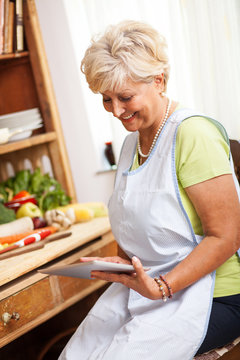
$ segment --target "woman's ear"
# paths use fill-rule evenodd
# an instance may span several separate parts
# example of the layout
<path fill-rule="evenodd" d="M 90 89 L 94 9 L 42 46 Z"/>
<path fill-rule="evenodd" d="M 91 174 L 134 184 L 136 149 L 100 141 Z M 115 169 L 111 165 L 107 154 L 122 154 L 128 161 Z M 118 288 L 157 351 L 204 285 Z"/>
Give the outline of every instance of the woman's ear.
<path fill-rule="evenodd" d="M 164 93 L 164 74 L 162 73 L 163 74 L 157 75 L 154 77 L 154 82 L 156 87 L 159 91 L 160 95 L 163 91 Z"/>

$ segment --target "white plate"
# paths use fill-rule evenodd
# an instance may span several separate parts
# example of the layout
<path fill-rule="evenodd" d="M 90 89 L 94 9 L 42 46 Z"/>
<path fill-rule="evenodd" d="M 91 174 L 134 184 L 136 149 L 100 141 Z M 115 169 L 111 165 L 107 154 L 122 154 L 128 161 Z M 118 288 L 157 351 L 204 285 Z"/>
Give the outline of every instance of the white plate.
<path fill-rule="evenodd" d="M 133 265 L 128 265 L 102 261 L 96 260 L 93 261 L 85 262 L 77 264 L 58 266 L 54 266 L 38 270 L 39 272 L 47 274 L 56 275 L 66 276 L 70 277 L 83 278 L 90 279 L 91 271 L 97 270 L 98 271 L 103 271 L 113 273 L 131 273 L 135 271 Z"/>
<path fill-rule="evenodd" d="M 5 119 L 9 119 L 23 117 L 21 116 L 26 117 L 34 115 L 40 114 L 40 112 L 38 108 L 32 108 L 34 109 L 30 109 L 22 111 L 11 113 L 3 115 L 0 116 L 0 120 Z"/>
<path fill-rule="evenodd" d="M 29 124 L 34 123 L 41 123 L 42 121 L 40 114 L 36 114 L 38 115 L 32 115 L 31 117 L 21 118 L 3 119 L 1 120 L 0 118 L 0 127 L 2 128 L 7 127 L 9 128 L 18 127 Z"/>
<path fill-rule="evenodd" d="M 33 129 L 40 126 L 43 126 L 42 121 L 37 120 L 27 123 L 21 123 L 16 126 L 10 127 L 8 127 L 10 130 L 12 132 L 20 128 L 23 129 L 31 129 L 29 128 Z M 2 128 L 1 125 L 0 128 Z"/>

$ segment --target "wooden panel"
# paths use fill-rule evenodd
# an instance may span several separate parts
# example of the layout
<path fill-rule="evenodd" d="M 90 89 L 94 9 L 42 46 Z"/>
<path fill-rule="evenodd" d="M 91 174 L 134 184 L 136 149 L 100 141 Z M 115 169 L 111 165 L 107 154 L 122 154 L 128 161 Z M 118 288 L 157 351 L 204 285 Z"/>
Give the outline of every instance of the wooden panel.
<path fill-rule="evenodd" d="M 80 292 L 84 289 L 96 282 L 98 280 L 80 279 L 60 276 L 58 277 L 61 293 L 64 299 L 65 300 L 75 295 Z M 117 251 L 117 247 L 116 242 L 111 242 L 111 243 L 88 254 L 85 256 L 111 256 L 116 255 Z M 79 262 L 80 261 L 76 261 L 75 263 Z"/>
<path fill-rule="evenodd" d="M 235 347 L 228 352 L 222 355 L 219 359 L 224 360 L 239 360 L 240 358 L 240 343 L 238 343 Z"/>
<path fill-rule="evenodd" d="M 11 314 L 15 312 L 19 313 L 20 319 L 16 321 L 16 320 L 11 319 L 5 327 L 2 321 L 0 323 L 0 338 L 4 337 L 9 333 L 14 331 L 20 328 L 40 315 L 53 308 L 55 305 L 49 281 L 49 279 L 45 279 L 30 287 L 0 302 L 0 317 L 5 312 Z"/>
<path fill-rule="evenodd" d="M 26 58 L 22 58 L 11 60 L 1 60 L 0 73 L 0 95 L 0 115 L 1 115 L 18 111 L 30 109 L 35 107 L 39 107 L 39 104 L 37 94 L 34 83 L 33 75 L 28 57 Z"/>

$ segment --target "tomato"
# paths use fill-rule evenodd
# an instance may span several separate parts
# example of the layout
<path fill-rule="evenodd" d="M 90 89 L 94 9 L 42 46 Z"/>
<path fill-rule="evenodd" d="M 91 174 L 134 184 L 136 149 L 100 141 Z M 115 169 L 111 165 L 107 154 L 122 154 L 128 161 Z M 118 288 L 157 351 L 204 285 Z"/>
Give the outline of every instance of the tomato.
<path fill-rule="evenodd" d="M 12 202 L 14 200 L 18 200 L 18 199 L 31 196 L 31 195 L 28 191 L 24 190 L 23 190 L 19 192 L 12 198 Z"/>

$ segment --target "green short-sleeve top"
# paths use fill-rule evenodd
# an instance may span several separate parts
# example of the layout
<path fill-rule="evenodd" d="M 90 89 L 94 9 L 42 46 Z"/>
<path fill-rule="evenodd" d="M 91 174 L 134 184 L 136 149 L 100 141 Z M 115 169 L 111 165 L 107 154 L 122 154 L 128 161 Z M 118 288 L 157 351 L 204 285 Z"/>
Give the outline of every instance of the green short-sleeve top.
<path fill-rule="evenodd" d="M 189 186 L 202 182 L 220 175 L 232 173 L 229 161 L 229 146 L 216 126 L 209 120 L 205 118 L 199 118 L 195 117 L 184 120 L 180 125 L 177 132 L 176 142 L 175 157 L 176 171 L 181 199 L 184 207 L 188 215 L 195 233 L 199 235 L 203 235 L 201 222 L 193 206 L 184 189 Z M 216 277 L 214 293 L 214 297 L 227 296 L 240 293 L 240 263 L 238 255 L 235 254 L 216 270 Z M 132 170 L 136 169 L 139 165 L 138 160 L 137 149 L 133 163 Z"/>

